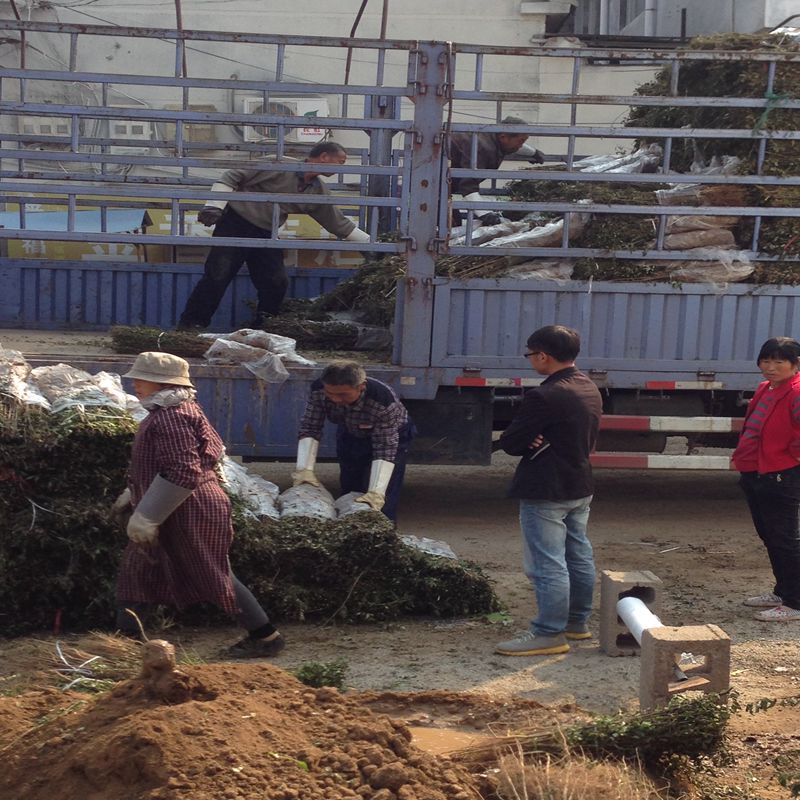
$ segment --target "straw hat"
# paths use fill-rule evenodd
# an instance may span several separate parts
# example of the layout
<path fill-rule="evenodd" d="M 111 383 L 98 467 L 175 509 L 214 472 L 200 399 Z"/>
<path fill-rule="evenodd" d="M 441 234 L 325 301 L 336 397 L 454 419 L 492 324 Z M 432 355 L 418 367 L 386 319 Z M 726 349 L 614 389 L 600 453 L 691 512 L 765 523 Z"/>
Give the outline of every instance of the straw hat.
<path fill-rule="evenodd" d="M 121 377 L 143 380 L 158 383 L 192 387 L 193 385 L 189 377 L 189 365 L 187 361 L 177 356 L 161 352 L 143 352 L 137 356 L 131 369 Z"/>

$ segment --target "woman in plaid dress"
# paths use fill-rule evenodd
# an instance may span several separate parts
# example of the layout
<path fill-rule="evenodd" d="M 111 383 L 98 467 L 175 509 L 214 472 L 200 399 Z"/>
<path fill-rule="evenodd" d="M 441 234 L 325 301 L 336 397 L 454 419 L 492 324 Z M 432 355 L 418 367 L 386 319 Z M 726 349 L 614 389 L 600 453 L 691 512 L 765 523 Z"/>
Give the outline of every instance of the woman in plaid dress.
<path fill-rule="evenodd" d="M 139 635 L 136 620 L 126 609 L 138 612 L 155 603 L 182 608 L 200 602 L 211 602 L 224 610 L 248 630 L 248 636 L 228 650 L 236 657 L 276 655 L 284 646 L 284 641 L 250 591 L 231 572 L 228 555 L 233 536 L 230 501 L 220 485 L 216 465 L 225 453 L 222 441 L 194 399 L 196 393 L 189 378 L 189 365 L 185 360 L 166 353 L 148 352 L 140 354 L 125 377 L 133 379 L 134 391 L 149 413 L 140 425 L 134 441 L 127 488 L 113 506 L 116 514 L 134 509 L 126 528 L 130 541 L 124 553 L 117 585 L 118 627 L 124 634 Z"/>

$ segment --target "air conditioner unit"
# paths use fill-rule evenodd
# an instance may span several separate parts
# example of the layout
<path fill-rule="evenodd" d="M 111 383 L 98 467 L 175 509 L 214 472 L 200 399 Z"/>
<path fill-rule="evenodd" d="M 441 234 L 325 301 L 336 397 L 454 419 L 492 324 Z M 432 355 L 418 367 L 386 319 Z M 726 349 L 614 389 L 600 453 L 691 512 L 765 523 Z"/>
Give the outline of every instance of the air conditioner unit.
<path fill-rule="evenodd" d="M 66 117 L 38 116 L 24 115 L 18 117 L 18 129 L 20 134 L 30 137 L 22 142 L 23 147 L 52 150 L 59 149 L 69 149 L 69 143 L 54 143 L 47 141 L 41 141 L 41 137 L 51 136 L 70 137 L 72 130 L 72 118 Z"/>
<path fill-rule="evenodd" d="M 284 126 L 284 139 L 290 142 L 308 142 L 313 143 L 319 141 L 324 136 L 324 128 L 314 124 L 312 120 L 329 116 L 329 107 L 326 98 L 309 96 L 299 97 L 278 97 L 269 99 L 265 109 L 264 98 L 260 96 L 243 96 L 241 100 L 241 114 L 266 114 L 278 116 L 306 117 L 310 124 L 299 127 Z M 278 137 L 278 126 L 274 124 L 256 124 L 244 124 L 242 133 L 245 142 L 275 142 Z"/>
<path fill-rule="evenodd" d="M 150 142 L 153 138 L 153 124 L 150 120 L 140 119 L 125 119 L 122 113 L 120 118 L 108 118 L 108 138 L 114 140 L 114 144 L 109 147 L 109 153 L 119 155 L 142 155 L 146 152 L 145 148 L 128 145 L 125 143 L 142 142 Z M 122 110 L 129 108 L 141 108 L 141 106 L 123 106 L 115 105 L 110 107 Z"/>

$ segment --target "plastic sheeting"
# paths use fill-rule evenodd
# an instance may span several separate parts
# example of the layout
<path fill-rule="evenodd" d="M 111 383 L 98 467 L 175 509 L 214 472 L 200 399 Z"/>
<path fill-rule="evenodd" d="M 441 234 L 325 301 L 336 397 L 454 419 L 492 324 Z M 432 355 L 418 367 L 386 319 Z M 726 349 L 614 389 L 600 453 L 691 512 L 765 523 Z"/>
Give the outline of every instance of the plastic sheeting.
<path fill-rule="evenodd" d="M 685 255 L 695 255 L 706 260 L 697 260 L 665 262 L 661 265 L 671 270 L 669 274 L 670 280 L 677 282 L 718 284 L 723 289 L 725 284 L 732 282 L 740 282 L 746 279 L 754 272 L 754 268 L 750 260 L 748 251 L 742 251 L 708 248 L 699 248 L 683 251 Z"/>
<path fill-rule="evenodd" d="M 332 520 L 336 518 L 336 513 L 333 496 L 323 487 L 318 487 L 307 484 L 302 484 L 286 490 L 278 498 L 278 506 L 281 518 L 302 516 L 320 519 Z"/>
<path fill-rule="evenodd" d="M 245 328 L 230 333 L 216 334 L 200 334 L 200 337 L 214 340 L 204 355 L 209 364 L 241 364 L 257 377 L 266 382 L 279 384 L 288 379 L 289 373 L 284 364 L 286 362 L 306 366 L 314 366 L 315 362 L 305 358 L 296 352 L 296 340 L 283 336 L 260 330 Z"/>
<path fill-rule="evenodd" d="M 622 156 L 615 156 L 607 155 L 591 157 L 574 162 L 573 167 L 581 172 L 590 173 L 651 173 L 656 171 L 661 163 L 663 156 L 663 149 L 658 143 L 652 143 L 646 147 L 641 148 L 630 154 Z"/>
<path fill-rule="evenodd" d="M 373 510 L 369 504 L 356 502 L 356 498 L 362 496 L 364 492 L 350 492 L 336 499 L 334 506 L 336 511 L 337 517 L 341 518 L 356 513 Z"/>
<path fill-rule="evenodd" d="M 226 455 L 220 462 L 220 469 L 223 484 L 227 491 L 241 498 L 246 506 L 246 514 L 254 518 L 264 518 L 276 520 L 280 518 L 280 513 L 276 505 L 279 494 L 278 486 L 257 475 L 252 474 L 243 466 Z"/>

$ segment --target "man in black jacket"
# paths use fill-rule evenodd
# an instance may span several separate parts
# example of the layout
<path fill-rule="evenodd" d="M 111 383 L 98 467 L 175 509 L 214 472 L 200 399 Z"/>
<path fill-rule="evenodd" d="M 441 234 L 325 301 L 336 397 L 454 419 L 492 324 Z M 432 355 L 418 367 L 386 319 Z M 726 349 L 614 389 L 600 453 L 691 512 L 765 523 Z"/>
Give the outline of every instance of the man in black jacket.
<path fill-rule="evenodd" d="M 534 585 L 539 615 L 531 623 L 530 630 L 517 638 L 499 643 L 495 651 L 505 655 L 526 656 L 569 652 L 568 640 L 590 639 L 587 623 L 591 611 L 595 574 L 592 548 L 586 533 L 593 490 L 593 480 L 589 456 L 595 445 L 602 409 L 602 398 L 594 383 L 576 368 L 574 362 L 580 350 L 580 339 L 577 331 L 554 324 L 537 330 L 528 338 L 525 356 L 539 374 L 547 376 L 541 385 L 527 392 L 518 414 L 501 436 L 500 445 L 508 454 L 521 456 L 508 496 L 519 498 L 525 572 Z"/>

